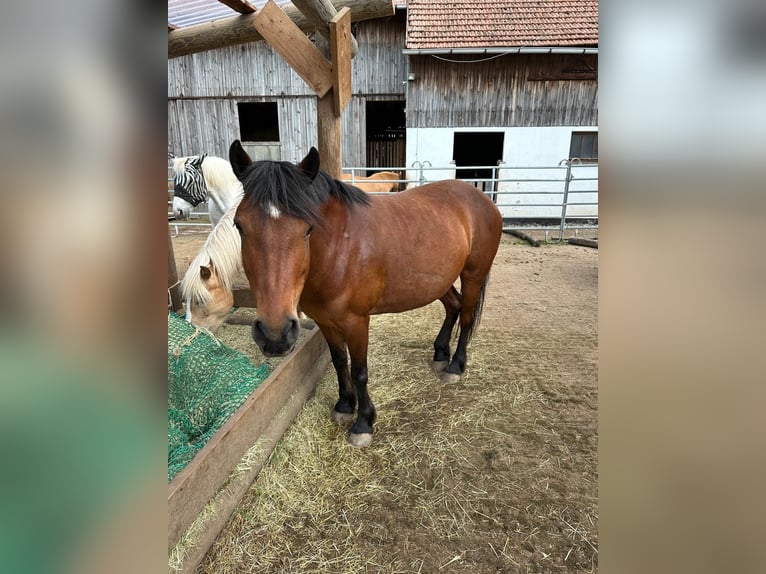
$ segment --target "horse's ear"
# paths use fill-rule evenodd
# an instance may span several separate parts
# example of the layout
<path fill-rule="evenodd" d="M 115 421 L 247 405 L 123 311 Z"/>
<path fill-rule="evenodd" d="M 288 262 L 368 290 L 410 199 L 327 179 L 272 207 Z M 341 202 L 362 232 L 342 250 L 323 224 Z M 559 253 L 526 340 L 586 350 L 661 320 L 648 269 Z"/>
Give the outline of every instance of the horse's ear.
<path fill-rule="evenodd" d="M 240 179 L 246 168 L 252 164 L 251 158 L 243 148 L 239 140 L 234 140 L 230 147 L 229 154 L 229 160 L 233 170 L 237 178 Z"/>
<path fill-rule="evenodd" d="M 199 169 L 201 168 L 202 163 L 206 157 L 207 154 L 203 154 L 195 157 L 191 160 L 190 164 Z"/>
<path fill-rule="evenodd" d="M 315 178 L 319 170 L 320 164 L 320 160 L 319 153 L 316 148 L 312 146 L 308 154 L 297 166 L 308 175 L 311 180 Z"/>
<path fill-rule="evenodd" d="M 209 267 L 205 266 L 200 266 L 200 276 L 202 280 L 207 281 L 211 276 L 211 270 Z"/>

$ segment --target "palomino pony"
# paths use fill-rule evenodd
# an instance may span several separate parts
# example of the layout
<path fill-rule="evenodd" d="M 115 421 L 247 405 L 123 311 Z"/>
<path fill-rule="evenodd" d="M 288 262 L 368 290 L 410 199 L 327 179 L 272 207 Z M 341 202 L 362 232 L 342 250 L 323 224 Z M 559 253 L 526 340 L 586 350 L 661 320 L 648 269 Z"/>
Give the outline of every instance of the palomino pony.
<path fill-rule="evenodd" d="M 335 423 L 352 422 L 357 405 L 358 413 L 348 440 L 356 448 L 370 445 L 376 413 L 367 391 L 368 375 L 367 363 L 369 319 L 372 314 L 401 312 L 427 305 L 439 298 L 447 314 L 435 341 L 433 365 L 446 383 L 456 382 L 466 369 L 466 347 L 481 315 L 488 275 L 502 235 L 502 216 L 490 199 L 475 187 L 457 180 L 438 182 L 396 194 L 368 195 L 319 171 L 319 154 L 314 147 L 298 166 L 285 162 L 261 161 L 253 163 L 237 140 L 229 150 L 233 169 L 243 183 L 245 194 L 233 220 L 241 235 L 243 266 L 259 308 L 251 330 L 253 339 L 267 357 L 290 353 L 298 337 L 297 306 L 316 322 L 327 341 L 338 379 L 339 398 L 332 413 Z M 457 318 L 461 327 L 456 350 L 450 360 L 450 340 Z M 452 284 L 460 277 L 462 294 Z M 350 372 L 346 349 L 350 355 Z"/>
<path fill-rule="evenodd" d="M 235 274 L 242 266 L 240 236 L 233 223 L 234 218 L 238 205 L 237 201 L 223 216 L 210 233 L 201 249 L 190 265 L 181 282 L 181 293 L 186 305 L 186 317 L 187 321 L 213 332 L 221 325 L 233 307 L 232 281 Z"/>
<path fill-rule="evenodd" d="M 180 157 L 173 160 L 174 180 L 174 190 L 173 213 L 177 219 L 187 219 L 192 208 L 207 199 L 210 222 L 215 226 L 229 208 L 238 203 L 242 196 L 242 186 L 232 170 L 230 163 L 222 158 L 204 154 L 199 156 Z"/>
<path fill-rule="evenodd" d="M 397 191 L 400 177 L 398 173 L 387 171 L 381 171 L 367 177 L 358 176 L 349 174 L 341 174 L 341 179 L 346 182 L 366 192 L 371 193 L 381 192 L 381 193 Z"/>

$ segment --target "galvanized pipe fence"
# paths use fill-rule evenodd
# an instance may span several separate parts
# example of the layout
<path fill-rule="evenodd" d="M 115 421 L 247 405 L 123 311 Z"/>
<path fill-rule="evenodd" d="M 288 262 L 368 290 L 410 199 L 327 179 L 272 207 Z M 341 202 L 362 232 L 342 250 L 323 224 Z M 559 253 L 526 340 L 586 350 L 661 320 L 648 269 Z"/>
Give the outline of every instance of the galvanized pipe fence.
<path fill-rule="evenodd" d="M 565 230 L 573 230 L 576 236 L 579 230 L 598 229 L 598 164 L 583 164 L 578 158 L 561 160 L 556 166 L 505 166 L 499 161 L 497 165 L 485 166 L 457 166 L 453 164 L 436 168 L 428 161 L 417 161 L 408 167 L 373 168 L 363 167 L 344 167 L 342 171 L 351 173 L 351 183 L 369 171 L 390 171 L 407 174 L 403 179 L 376 180 L 380 183 L 398 183 L 401 189 L 439 180 L 455 178 L 458 172 L 479 171 L 490 173 L 492 177 L 456 177 L 470 183 L 486 193 L 500 209 L 504 219 L 504 230 L 534 230 L 543 231 L 547 242 L 549 232 L 558 230 L 558 241 L 562 241 Z M 210 228 L 206 203 L 193 209 L 189 220 L 169 222 L 174 231 L 173 236 L 177 236 L 181 227 Z M 169 191 L 168 216 L 172 217 L 172 191 Z"/>

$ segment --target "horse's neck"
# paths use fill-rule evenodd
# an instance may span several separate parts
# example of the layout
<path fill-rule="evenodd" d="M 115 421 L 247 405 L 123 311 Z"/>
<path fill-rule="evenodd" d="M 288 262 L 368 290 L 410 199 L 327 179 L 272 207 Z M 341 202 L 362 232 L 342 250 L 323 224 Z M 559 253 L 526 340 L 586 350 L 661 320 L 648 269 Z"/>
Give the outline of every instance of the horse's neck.
<path fill-rule="evenodd" d="M 241 182 L 237 179 L 229 162 L 221 158 L 213 157 L 208 157 L 203 164 L 203 174 L 209 193 L 210 198 L 214 201 L 221 212 L 224 213 L 237 202 L 243 196 L 243 188 Z"/>

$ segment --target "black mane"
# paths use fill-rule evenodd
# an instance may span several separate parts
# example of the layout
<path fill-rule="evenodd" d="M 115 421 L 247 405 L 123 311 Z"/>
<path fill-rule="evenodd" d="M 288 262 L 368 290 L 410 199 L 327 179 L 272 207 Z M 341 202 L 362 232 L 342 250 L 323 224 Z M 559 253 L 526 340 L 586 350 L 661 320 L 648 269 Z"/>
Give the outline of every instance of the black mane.
<path fill-rule="evenodd" d="M 281 161 L 259 161 L 253 163 L 243 175 L 242 180 L 245 195 L 252 204 L 260 206 L 266 212 L 270 206 L 276 207 L 280 212 L 313 224 L 319 223 L 321 206 L 330 198 L 336 198 L 349 207 L 356 205 L 369 205 L 370 201 L 369 196 L 362 190 L 334 179 L 321 169 L 313 180 L 299 167 L 289 162 Z"/>

